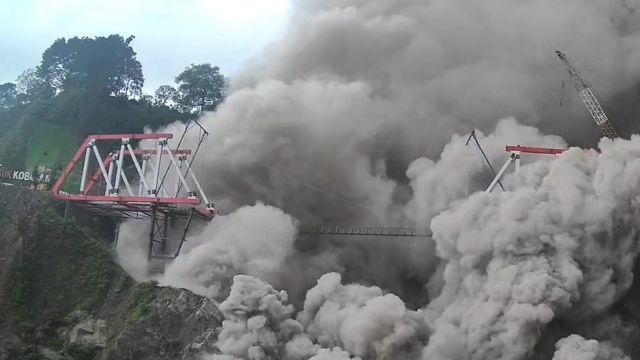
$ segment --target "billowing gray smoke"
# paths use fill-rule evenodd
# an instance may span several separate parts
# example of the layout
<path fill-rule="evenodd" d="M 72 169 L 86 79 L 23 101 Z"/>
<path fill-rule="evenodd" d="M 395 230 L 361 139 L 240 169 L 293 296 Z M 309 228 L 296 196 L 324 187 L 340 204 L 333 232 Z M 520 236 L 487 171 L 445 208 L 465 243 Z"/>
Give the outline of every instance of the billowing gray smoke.
<path fill-rule="evenodd" d="M 597 134 L 553 51 L 563 49 L 607 100 L 634 92 L 640 76 L 640 17 L 637 1 L 469 0 L 296 0 L 288 31 L 233 80 L 232 93 L 220 107 L 200 120 L 210 134 L 202 162 L 207 193 L 228 216 L 220 217 L 199 234 L 193 234 L 183 255 L 167 268 L 161 283 L 185 287 L 220 301 L 227 318 L 220 337 L 218 359 L 339 359 L 357 356 L 363 359 L 525 359 L 551 353 L 555 359 L 624 359 L 623 342 L 613 336 L 585 334 L 573 319 L 606 319 L 613 305 L 631 285 L 634 259 L 637 254 L 640 139 L 601 142 L 602 154 L 573 148 L 558 158 L 525 157 L 521 172 L 504 179 L 509 192 L 479 193 L 490 179 L 478 152 L 464 144 L 468 133 L 474 128 L 494 167 L 505 161 L 504 144 L 564 147 L 568 144 L 594 146 Z M 341 244 L 317 238 L 297 242 L 296 223 L 344 223 L 416 226 L 433 230 L 433 240 L 391 248 L 374 243 Z M 121 248 L 145 241 L 130 236 Z M 181 123 L 162 130 L 181 134 Z M 636 119 L 622 118 L 613 121 L 626 126 Z M 552 325 L 558 334 L 544 336 Z M 195 135 L 185 140 L 194 146 Z"/>
<path fill-rule="evenodd" d="M 603 153 L 572 148 L 553 161 L 542 160 L 530 163 L 508 179 L 511 191 L 490 193 L 478 192 L 455 202 L 430 222 L 439 257 L 444 265 L 441 272 L 433 276 L 441 283 L 438 294 L 422 311 L 407 310 L 400 299 L 377 288 L 358 285 L 342 285 L 339 274 L 325 274 L 308 293 L 288 337 L 277 336 L 270 347 L 278 349 L 277 355 L 255 358 L 310 358 L 321 349 L 340 349 L 364 359 L 525 359 L 531 355 L 551 321 L 564 318 L 589 319 L 605 315 L 631 285 L 633 262 L 639 251 L 640 207 L 640 137 L 635 136 L 630 140 L 602 140 L 599 146 Z M 566 337 L 557 342 L 554 359 L 626 359 L 624 352 L 608 341 L 623 343 L 622 339 L 611 338 L 601 343 L 574 335 L 567 329 Z M 231 314 L 227 317 L 233 322 L 223 326 L 220 350 L 229 354 L 222 345 L 256 338 L 256 323 L 261 330 L 267 324 L 277 335 L 281 326 L 291 326 L 294 312 L 287 306 L 286 316 L 269 321 L 240 318 Z M 247 283 L 261 283 L 256 279 L 236 278 L 230 296 L 225 302 L 247 300 L 237 293 L 268 300 L 274 291 L 233 291 Z M 299 357 L 287 354 L 287 349 L 308 355 Z M 280 291 L 278 298 L 285 303 L 287 296 Z M 257 309 L 273 309 L 272 305 Z"/>
<path fill-rule="evenodd" d="M 573 148 L 551 163 L 531 163 L 513 180 L 526 184 L 510 192 L 499 194 L 477 193 L 434 218 L 431 224 L 439 255 L 446 262 L 442 292 L 428 307 L 434 331 L 426 352 L 430 358 L 445 359 L 454 354 L 461 354 L 461 358 L 480 359 L 490 358 L 498 354 L 504 359 L 522 359 L 530 352 L 547 324 L 556 317 L 574 313 L 583 316 L 599 315 L 613 304 L 631 284 L 633 261 L 639 250 L 637 232 L 640 222 L 634 215 L 638 212 L 637 196 L 640 184 L 640 170 L 636 156 L 640 148 L 640 137 L 635 137 L 630 141 L 601 141 L 602 154 Z"/>
<path fill-rule="evenodd" d="M 262 279 L 274 283 L 280 284 L 279 275 L 286 266 L 285 260 L 292 252 L 295 239 L 296 229 L 292 218 L 279 209 L 258 204 L 252 207 L 244 207 L 229 215 L 221 218 L 206 228 L 195 240 L 193 244 L 189 243 L 184 255 L 167 269 L 163 282 L 168 285 L 183 286 L 212 298 L 223 299 L 227 294 L 225 289 L 229 288 L 233 275 L 240 273 L 258 276 Z"/>
<path fill-rule="evenodd" d="M 557 342 L 557 350 L 553 356 L 553 360 L 571 360 L 575 359 L 592 360 L 631 360 L 621 350 L 611 346 L 611 344 L 605 342 L 601 343 L 595 340 L 587 340 L 578 335 L 572 335 Z"/>
<path fill-rule="evenodd" d="M 410 162 L 421 156 L 437 157 L 452 134 L 466 134 L 475 128 L 488 132 L 494 128 L 497 119 L 514 115 L 522 122 L 565 137 L 570 143 L 592 146 L 597 140 L 597 129 L 591 125 L 563 67 L 554 54 L 555 48 L 565 50 L 605 98 L 635 86 L 640 75 L 640 16 L 634 1 L 525 1 L 493 0 L 480 3 L 468 0 L 367 0 L 318 1 L 295 1 L 290 27 L 283 38 L 258 57 L 244 72 L 233 79 L 233 92 L 219 110 L 201 120 L 210 133 L 205 169 L 209 190 L 221 209 L 229 210 L 258 201 L 281 207 L 305 223 L 323 222 L 340 223 L 352 222 L 397 224 L 405 221 L 400 208 L 411 195 L 406 186 L 405 172 Z"/>

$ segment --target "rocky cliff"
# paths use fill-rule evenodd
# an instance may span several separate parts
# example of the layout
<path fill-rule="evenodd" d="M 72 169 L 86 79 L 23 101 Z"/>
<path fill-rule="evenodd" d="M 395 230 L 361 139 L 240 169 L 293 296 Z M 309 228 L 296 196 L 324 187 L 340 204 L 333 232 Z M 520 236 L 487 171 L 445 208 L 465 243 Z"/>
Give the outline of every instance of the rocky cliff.
<path fill-rule="evenodd" d="M 0 360 L 23 359 L 195 359 L 203 352 L 215 351 L 214 345 L 222 317 L 216 306 L 209 300 L 183 289 L 162 288 L 153 283 L 138 284 L 114 262 L 108 239 L 100 239 L 100 220 L 73 214 L 66 205 L 52 201 L 48 195 L 14 187 L 0 186 Z"/>

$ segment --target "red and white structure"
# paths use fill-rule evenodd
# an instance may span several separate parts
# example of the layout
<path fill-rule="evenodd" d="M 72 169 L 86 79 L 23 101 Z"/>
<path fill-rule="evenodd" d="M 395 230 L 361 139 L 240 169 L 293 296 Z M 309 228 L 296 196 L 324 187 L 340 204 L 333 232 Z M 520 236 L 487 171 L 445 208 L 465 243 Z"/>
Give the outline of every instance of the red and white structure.
<path fill-rule="evenodd" d="M 513 162 L 515 162 L 515 171 L 518 172 L 520 168 L 520 158 L 522 153 L 536 154 L 559 155 L 567 149 L 553 148 L 535 147 L 516 145 L 517 146 L 507 145 L 505 149 L 510 155 L 485 191 L 486 192 L 491 192 L 500 181 L 508 167 Z"/>
<path fill-rule="evenodd" d="M 54 196 L 60 200 L 71 201 L 99 210 L 117 212 L 126 217 L 138 217 L 149 216 L 152 207 L 167 211 L 182 208 L 196 208 L 202 204 L 197 210 L 198 214 L 207 217 L 213 217 L 216 211 L 204 192 L 198 179 L 193 171 L 193 163 L 189 158 L 192 153 L 189 149 L 172 149 L 168 142 L 173 138 L 173 134 L 107 134 L 87 136 L 52 188 Z M 77 191 L 69 190 L 62 192 L 61 188 L 73 177 L 72 173 L 78 169 L 79 163 L 83 163 L 79 181 L 70 186 L 77 186 Z M 134 149 L 130 143 L 135 140 L 156 140 L 156 149 Z M 119 142 L 119 148 L 111 150 L 104 158 L 101 153 L 114 140 Z"/>
<path fill-rule="evenodd" d="M 204 133 L 196 150 L 179 148 L 182 138 L 174 149 L 171 145 L 173 134 L 113 134 L 91 135 L 86 138 L 51 189 L 57 199 L 70 202 L 82 207 L 96 214 L 116 219 L 151 219 L 149 257 L 167 257 L 172 258 L 178 255 L 192 219 L 196 218 L 211 220 L 216 214 L 216 210 L 207 197 L 194 171 L 194 158 L 206 136 L 206 131 L 201 128 Z M 170 226 L 175 227 L 177 219 L 183 219 L 177 236 L 168 236 L 171 232 Z M 152 143 L 149 148 L 134 148 L 132 142 L 141 142 L 145 144 Z M 177 239 L 178 243 L 170 244 L 172 239 Z"/>

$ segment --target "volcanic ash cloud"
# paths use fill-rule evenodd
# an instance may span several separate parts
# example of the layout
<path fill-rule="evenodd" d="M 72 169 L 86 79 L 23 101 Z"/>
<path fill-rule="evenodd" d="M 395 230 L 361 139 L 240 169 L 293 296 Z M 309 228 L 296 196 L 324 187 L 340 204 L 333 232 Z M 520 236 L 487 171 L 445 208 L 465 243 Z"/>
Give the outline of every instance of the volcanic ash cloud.
<path fill-rule="evenodd" d="M 217 345 L 222 354 L 212 355 L 211 360 L 260 359 L 316 360 L 325 359 L 409 359 L 418 357 L 427 337 L 426 323 L 420 312 L 407 310 L 401 300 L 392 294 L 384 294 L 380 288 L 353 284 L 343 285 L 339 273 L 330 273 L 321 277 L 314 288 L 309 290 L 304 307 L 294 320 L 294 307 L 288 303 L 287 292 L 276 290 L 260 280 L 246 275 L 238 275 L 234 277 L 229 297 L 219 305 L 225 317 Z"/>
<path fill-rule="evenodd" d="M 633 261 L 638 252 L 637 230 L 640 225 L 638 216 L 629 216 L 640 211 L 637 198 L 640 187 L 640 137 L 634 136 L 631 141 L 602 139 L 600 146 L 602 154 L 572 147 L 553 162 L 535 163 L 523 168 L 520 175 L 526 184 L 539 184 L 535 186 L 522 186 L 505 193 L 477 193 L 434 218 L 431 224 L 439 255 L 445 263 L 443 292 L 426 309 L 433 332 L 424 353 L 427 359 L 466 358 L 471 359 L 487 359 L 498 355 L 502 359 L 522 359 L 532 350 L 545 326 L 558 316 L 576 314 L 587 316 L 604 313 L 631 286 Z"/>
<path fill-rule="evenodd" d="M 227 296 L 234 275 L 241 273 L 258 276 L 263 280 L 277 283 L 279 274 L 285 267 L 285 259 L 293 250 L 293 245 L 297 232 L 293 219 L 279 209 L 261 204 L 244 207 L 227 216 L 220 216 L 205 228 L 203 232 L 189 241 L 189 246 L 166 270 L 164 276 L 160 281 L 161 284 L 187 288 L 199 294 L 221 300 Z"/>

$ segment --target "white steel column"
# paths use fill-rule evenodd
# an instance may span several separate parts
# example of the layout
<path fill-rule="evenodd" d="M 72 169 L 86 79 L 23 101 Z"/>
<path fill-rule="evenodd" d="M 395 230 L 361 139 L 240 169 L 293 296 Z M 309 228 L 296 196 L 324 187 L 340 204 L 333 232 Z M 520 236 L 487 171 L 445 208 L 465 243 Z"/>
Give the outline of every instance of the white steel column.
<path fill-rule="evenodd" d="M 163 152 L 163 148 L 166 144 L 166 139 L 161 139 L 158 141 L 156 157 L 157 155 L 156 161 L 154 181 L 154 189 L 153 191 L 157 198 L 159 190 L 159 188 L 158 190 L 159 182 L 159 176 L 161 161 L 162 154 Z"/>
<path fill-rule="evenodd" d="M 114 192 L 116 195 L 117 193 L 118 195 L 121 178 L 123 162 L 124 157 L 125 153 L 125 142 L 128 142 L 128 139 L 122 139 L 119 155 L 117 160 L 116 179 L 115 178 Z"/>
<path fill-rule="evenodd" d="M 172 152 L 169 146 L 168 145 L 166 149 L 168 153 L 168 156 L 174 167 L 176 171 L 177 175 L 183 184 L 185 188 L 188 193 L 191 193 L 191 191 L 187 184 L 186 180 L 181 172 Z"/>
<path fill-rule="evenodd" d="M 187 159 L 185 159 L 186 165 L 187 163 L 188 172 L 191 176 L 191 177 L 195 184 L 197 189 L 198 189 L 199 193 L 206 204 L 210 204 L 199 182 L 195 176 L 192 170 L 192 166 L 191 165 Z"/>
<path fill-rule="evenodd" d="M 129 196 L 134 196 L 133 193 L 132 189 L 124 171 L 120 171 L 120 173 L 122 180 L 124 183 Z"/>
<path fill-rule="evenodd" d="M 182 169 L 184 162 L 184 155 L 179 154 L 181 155 L 178 155 L 179 165 L 176 175 L 174 179 L 174 196 L 178 198 L 179 187 L 179 180 L 178 173 L 182 173 Z"/>
<path fill-rule="evenodd" d="M 161 186 L 157 191 L 157 195 L 158 194 L 162 193 L 164 197 L 169 197 L 165 189 L 165 186 Z M 155 174 L 156 173 L 156 169 L 151 160 L 150 162 L 149 160 L 148 165 L 151 170 L 151 172 Z M 153 189 L 152 192 L 154 191 Z"/>
<path fill-rule="evenodd" d="M 111 182 L 113 175 L 113 169 L 114 165 L 113 158 L 111 162 L 110 160 L 109 167 L 108 174 L 107 174 L 110 186 L 107 187 L 105 191 L 105 195 L 110 195 L 112 192 L 113 186 L 111 186 Z"/>
<path fill-rule="evenodd" d="M 86 178 L 88 169 L 88 167 L 90 160 L 91 147 L 93 146 L 94 142 L 92 141 L 87 148 L 85 154 L 84 162 L 83 166 L 81 182 L 80 187 L 80 192 L 81 194 L 84 190 L 86 182 Z"/>
<path fill-rule="evenodd" d="M 138 173 L 140 180 L 140 186 L 141 188 L 143 184 L 146 189 L 150 188 L 149 187 L 144 176 L 144 170 L 143 168 L 146 163 L 145 155 L 143 155 L 143 167 L 141 167 L 134 153 L 134 151 L 128 141 L 126 145 L 135 167 L 138 172 Z"/>
<path fill-rule="evenodd" d="M 503 166 L 489 186 L 485 191 L 486 192 L 491 192 L 495 186 L 502 177 L 504 173 L 509 165 L 514 159 L 514 155 L 512 154 L 506 161 Z"/>
<path fill-rule="evenodd" d="M 93 150 L 99 166 L 103 176 L 106 182 L 106 194 L 104 195 L 108 195 L 108 193 L 112 187 L 110 178 L 110 174 L 111 172 L 108 174 L 104 166 L 103 161 L 99 152 L 97 148 L 95 145 L 91 146 Z M 111 170 L 112 161 L 110 164 L 110 168 Z"/>
<path fill-rule="evenodd" d="M 148 185 L 147 183 L 146 185 L 146 167 L 147 159 L 148 155 L 144 154 L 142 158 L 142 162 L 141 169 L 140 173 L 141 175 L 139 182 L 139 188 L 138 195 L 141 196 L 143 195 L 145 190 L 147 191 L 147 195 L 150 189 Z"/>

